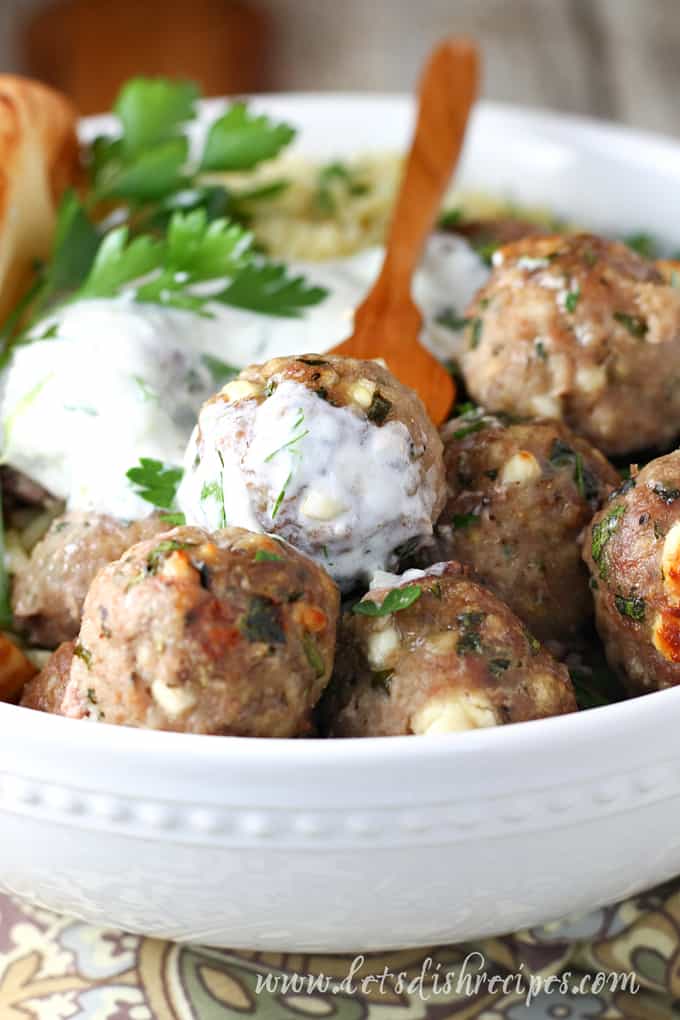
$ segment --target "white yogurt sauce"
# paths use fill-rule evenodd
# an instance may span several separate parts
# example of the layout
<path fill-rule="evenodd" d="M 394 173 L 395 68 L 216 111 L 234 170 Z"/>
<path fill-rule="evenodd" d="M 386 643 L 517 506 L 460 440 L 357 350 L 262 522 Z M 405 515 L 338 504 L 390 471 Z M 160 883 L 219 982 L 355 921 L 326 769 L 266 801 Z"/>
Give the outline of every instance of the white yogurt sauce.
<path fill-rule="evenodd" d="M 392 421 L 379 427 L 349 407 L 334 407 L 298 381 L 282 381 L 266 400 L 219 398 L 204 406 L 187 452 L 184 477 L 178 500 L 188 522 L 214 530 L 225 523 L 280 535 L 321 563 L 343 588 L 392 563 L 394 547 L 417 535 L 431 533 L 432 514 L 437 495 L 434 479 L 425 477 L 421 460 L 410 457 L 412 440 L 404 423 Z"/>
<path fill-rule="evenodd" d="M 221 384 L 206 365 L 205 354 L 240 368 L 275 356 L 327 350 L 351 333 L 353 311 L 376 276 L 382 260 L 382 249 L 372 249 L 351 257 L 322 263 L 291 264 L 290 269 L 329 289 L 328 298 L 296 319 L 277 318 L 221 306 L 213 308 L 213 319 L 187 312 L 136 303 L 126 297 L 75 302 L 39 326 L 38 335 L 52 322 L 58 323 L 58 336 L 17 349 L 5 374 L 2 403 L 3 461 L 17 468 L 67 502 L 68 508 L 104 512 L 123 518 L 138 518 L 152 512 L 152 506 L 136 495 L 125 474 L 143 456 L 179 465 L 200 406 Z M 431 238 L 414 283 L 414 294 L 425 315 L 424 340 L 439 357 L 448 358 L 455 354 L 462 335 L 434 322 L 444 309 L 455 309 L 460 315 L 489 272 L 464 239 L 440 235 Z"/>
<path fill-rule="evenodd" d="M 370 580 L 369 591 L 380 589 L 392 589 L 403 584 L 417 583 L 417 581 L 429 576 L 441 576 L 445 569 L 446 563 L 442 562 L 430 566 L 425 570 L 417 568 L 411 568 L 399 575 L 388 571 L 378 570 L 373 573 Z"/>

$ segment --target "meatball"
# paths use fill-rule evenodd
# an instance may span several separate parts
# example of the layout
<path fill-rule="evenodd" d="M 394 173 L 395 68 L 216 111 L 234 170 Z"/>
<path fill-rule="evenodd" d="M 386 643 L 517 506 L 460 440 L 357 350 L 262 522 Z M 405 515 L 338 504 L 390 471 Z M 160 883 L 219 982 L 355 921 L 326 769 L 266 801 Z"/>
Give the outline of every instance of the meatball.
<path fill-rule="evenodd" d="M 71 512 L 55 519 L 43 539 L 33 548 L 28 564 L 14 576 L 12 591 L 12 603 L 15 626 L 26 636 L 30 643 L 50 648 L 76 637 L 80 624 L 83 603 L 90 584 L 99 568 L 121 556 L 126 549 L 137 542 L 168 530 L 168 526 L 157 515 L 135 522 L 123 522 L 106 515 L 81 512 Z"/>
<path fill-rule="evenodd" d="M 396 562 L 395 548 L 416 536 L 432 534 L 432 525 L 444 505 L 445 489 L 442 444 L 417 395 L 399 383 L 382 364 L 334 356 L 309 355 L 274 359 L 263 365 L 250 366 L 204 405 L 186 455 L 184 479 L 177 496 L 188 523 L 215 529 L 227 523 L 280 535 L 321 563 L 344 589 Z"/>
<path fill-rule="evenodd" d="M 43 487 L 21 472 L 15 470 L 7 465 L 2 465 L 0 469 L 0 485 L 4 510 L 12 510 L 25 507 L 40 507 L 44 508 L 53 507 L 59 502 Z"/>
<path fill-rule="evenodd" d="M 442 432 L 449 498 L 435 530 L 435 541 L 419 550 L 419 564 L 451 558 L 472 565 L 479 580 L 503 599 L 539 639 L 566 642 L 577 637 L 593 611 L 586 570 L 581 559 L 580 534 L 602 501 L 621 482 L 618 474 L 602 454 L 559 422 L 550 421 L 510 424 L 473 409 L 447 424 Z"/>
<path fill-rule="evenodd" d="M 636 694 L 680 684 L 680 450 L 651 461 L 622 486 L 595 517 L 585 535 L 583 554 L 591 573 L 598 631 L 603 641 L 608 661 L 630 693 Z"/>
<path fill-rule="evenodd" d="M 568 673 L 531 635 L 503 602 L 468 576 L 466 567 L 451 562 L 434 565 L 427 572 L 409 571 L 394 588 L 375 588 L 342 616 L 335 675 L 322 704 L 321 715 L 326 731 L 335 737 L 449 733 L 560 714 L 577 709 Z"/>
<path fill-rule="evenodd" d="M 64 714 L 133 726 L 198 733 L 282 737 L 305 735 L 310 729 L 311 712 L 331 675 L 339 601 L 338 589 L 321 567 L 283 541 L 231 527 L 211 534 L 199 528 L 178 527 L 160 538 L 136 544 L 119 560 L 101 569 L 89 589 L 64 701 Z"/>
<path fill-rule="evenodd" d="M 52 714 L 62 714 L 62 704 L 70 673 L 73 656 L 74 642 L 70 641 L 62 643 L 59 647 L 50 657 L 41 672 L 28 682 L 24 687 L 20 703 L 24 707 Z"/>
<path fill-rule="evenodd" d="M 467 338 L 461 358 L 462 371 L 471 396 L 491 411 L 503 411 L 525 416 L 560 418 L 606 453 L 619 454 L 669 443 L 680 433 L 680 293 L 655 265 L 621 244 L 582 234 L 565 237 L 528 238 L 500 249 L 493 257 L 494 269 L 488 282 L 482 287 L 468 313 Z"/>
<path fill-rule="evenodd" d="M 508 216 L 489 219 L 465 220 L 454 222 L 449 228 L 445 224 L 439 228 L 462 236 L 467 239 L 474 248 L 484 254 L 494 250 L 497 246 L 511 243 L 530 236 L 534 236 L 545 233 L 544 227 L 537 223 Z"/>

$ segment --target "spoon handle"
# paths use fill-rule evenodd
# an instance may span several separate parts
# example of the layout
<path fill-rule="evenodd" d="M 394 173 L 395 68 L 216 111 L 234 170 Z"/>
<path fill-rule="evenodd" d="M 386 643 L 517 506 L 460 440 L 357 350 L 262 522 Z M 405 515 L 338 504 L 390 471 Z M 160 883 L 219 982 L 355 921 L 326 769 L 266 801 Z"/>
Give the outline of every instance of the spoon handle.
<path fill-rule="evenodd" d="M 473 43 L 463 39 L 450 39 L 439 44 L 432 53 L 426 65 L 420 81 L 417 123 L 400 190 L 393 213 L 387 240 L 387 252 L 380 275 L 370 293 L 355 315 L 355 333 L 373 320 L 384 316 L 386 308 L 393 304 L 402 304 L 409 299 L 411 278 L 440 207 L 441 201 L 460 153 L 470 110 L 477 94 L 479 73 L 477 49 Z"/>

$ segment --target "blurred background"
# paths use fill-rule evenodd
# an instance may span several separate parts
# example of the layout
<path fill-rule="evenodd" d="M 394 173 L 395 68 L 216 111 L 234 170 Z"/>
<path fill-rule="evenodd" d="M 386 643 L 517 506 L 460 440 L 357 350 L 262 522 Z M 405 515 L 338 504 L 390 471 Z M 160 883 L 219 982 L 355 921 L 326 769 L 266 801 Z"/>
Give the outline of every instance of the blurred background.
<path fill-rule="evenodd" d="M 636 125 L 680 135 L 680 0 L 359 0 L 116 0 L 0 0 L 0 69 L 38 76 L 69 93 L 85 114 L 108 108 L 122 80 L 134 73 L 186 75 L 198 80 L 206 94 L 295 89 L 410 90 L 426 51 L 439 36 L 452 32 L 472 34 L 481 42 L 485 55 L 485 96 L 613 118 Z"/>

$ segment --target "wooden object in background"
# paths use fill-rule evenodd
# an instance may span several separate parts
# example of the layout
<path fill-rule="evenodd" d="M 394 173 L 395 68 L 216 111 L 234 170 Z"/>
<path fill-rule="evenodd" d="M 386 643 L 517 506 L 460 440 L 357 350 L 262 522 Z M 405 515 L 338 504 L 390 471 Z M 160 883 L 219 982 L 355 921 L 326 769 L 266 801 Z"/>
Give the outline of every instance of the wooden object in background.
<path fill-rule="evenodd" d="M 471 108 L 477 94 L 479 74 L 477 48 L 472 42 L 452 39 L 437 46 L 427 62 L 420 84 L 418 118 L 401 186 L 393 212 L 382 270 L 369 294 L 355 314 L 354 333 L 333 352 L 359 358 L 384 358 L 388 366 L 401 382 L 416 390 L 436 425 L 447 417 L 455 394 L 453 382 L 448 372 L 418 341 L 423 317 L 411 298 L 411 278 L 420 258 L 425 241 L 440 208 L 443 195 L 459 157 Z"/>
<path fill-rule="evenodd" d="M 190 78 L 198 82 L 206 96 L 264 90 L 268 84 L 266 69 L 268 63 L 266 19 L 250 4 L 228 0 L 59 0 L 31 17 L 26 25 L 24 35 L 25 60 L 30 74 L 66 92 L 84 115 L 109 109 L 123 81 L 134 75 L 164 75 Z"/>

